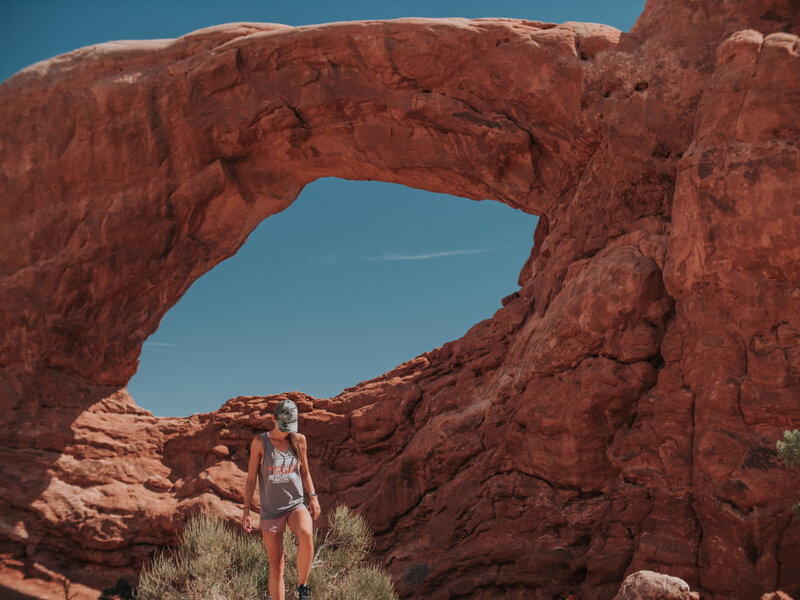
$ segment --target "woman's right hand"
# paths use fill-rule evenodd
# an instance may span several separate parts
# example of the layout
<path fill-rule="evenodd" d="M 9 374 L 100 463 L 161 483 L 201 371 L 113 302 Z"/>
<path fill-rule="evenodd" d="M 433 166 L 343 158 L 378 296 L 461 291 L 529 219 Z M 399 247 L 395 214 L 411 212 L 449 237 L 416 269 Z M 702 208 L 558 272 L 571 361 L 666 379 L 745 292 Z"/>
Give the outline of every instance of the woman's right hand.
<path fill-rule="evenodd" d="M 243 520 L 242 522 L 244 530 L 249 533 L 252 529 L 251 518 L 248 510 L 243 513 Z"/>

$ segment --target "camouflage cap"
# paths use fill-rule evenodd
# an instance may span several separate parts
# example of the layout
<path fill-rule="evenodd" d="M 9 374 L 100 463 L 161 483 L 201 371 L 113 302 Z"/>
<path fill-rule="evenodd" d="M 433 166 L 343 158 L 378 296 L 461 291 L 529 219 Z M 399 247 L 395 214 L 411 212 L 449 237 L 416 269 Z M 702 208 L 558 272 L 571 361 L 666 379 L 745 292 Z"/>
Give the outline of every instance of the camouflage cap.
<path fill-rule="evenodd" d="M 279 402 L 275 408 L 274 413 L 277 427 L 282 432 L 296 433 L 298 429 L 298 410 L 296 404 L 288 398 Z"/>

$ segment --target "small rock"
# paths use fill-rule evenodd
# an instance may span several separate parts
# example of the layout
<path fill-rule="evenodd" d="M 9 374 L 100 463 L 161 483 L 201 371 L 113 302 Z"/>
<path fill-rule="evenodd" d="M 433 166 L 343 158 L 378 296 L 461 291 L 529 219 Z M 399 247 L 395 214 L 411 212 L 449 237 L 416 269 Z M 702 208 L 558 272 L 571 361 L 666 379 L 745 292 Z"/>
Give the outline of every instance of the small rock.
<path fill-rule="evenodd" d="M 163 477 L 154 475 L 148 478 L 145 483 L 145 487 L 155 491 L 166 491 L 172 488 L 172 483 L 168 480 Z"/>
<path fill-rule="evenodd" d="M 227 457 L 230 453 L 228 447 L 224 445 L 216 445 L 212 450 L 213 454 L 219 457 Z"/>
<path fill-rule="evenodd" d="M 644 570 L 633 573 L 626 578 L 614 599 L 615 600 L 699 600 L 700 596 L 697 592 L 691 592 L 688 584 L 679 578 L 651 571 Z"/>

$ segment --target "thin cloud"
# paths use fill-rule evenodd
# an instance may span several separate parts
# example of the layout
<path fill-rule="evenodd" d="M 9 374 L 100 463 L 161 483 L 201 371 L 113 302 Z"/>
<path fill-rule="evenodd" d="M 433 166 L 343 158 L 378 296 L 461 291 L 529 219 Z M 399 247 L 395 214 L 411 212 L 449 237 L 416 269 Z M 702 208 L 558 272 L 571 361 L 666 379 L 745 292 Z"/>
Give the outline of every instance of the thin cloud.
<path fill-rule="evenodd" d="M 503 248 L 490 248 L 488 249 L 473 249 L 455 250 L 435 252 L 420 254 L 387 254 L 377 257 L 366 258 L 365 260 L 372 262 L 402 261 L 425 260 L 447 257 L 494 252 Z"/>

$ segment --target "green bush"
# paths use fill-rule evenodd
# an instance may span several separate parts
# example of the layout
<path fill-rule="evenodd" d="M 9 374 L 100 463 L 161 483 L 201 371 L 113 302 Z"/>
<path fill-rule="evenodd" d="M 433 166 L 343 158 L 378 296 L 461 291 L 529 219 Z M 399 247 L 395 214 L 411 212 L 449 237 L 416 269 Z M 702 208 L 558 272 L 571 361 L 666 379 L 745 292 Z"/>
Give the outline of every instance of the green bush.
<path fill-rule="evenodd" d="M 340 580 L 337 585 L 331 587 L 324 596 L 325 600 L 388 600 L 397 598 L 391 579 L 387 575 L 379 565 L 360 565 L 348 571 L 345 577 Z"/>
<path fill-rule="evenodd" d="M 790 467 L 800 465 L 800 430 L 787 431 L 784 431 L 784 441 L 778 441 L 776 445 L 778 456 Z"/>
<path fill-rule="evenodd" d="M 796 429 L 792 431 L 784 430 L 784 440 L 776 443 L 777 452 L 780 458 L 784 461 L 787 466 L 792 467 L 800 465 L 800 430 Z M 800 520 L 800 503 L 792 505 L 793 511 L 796 517 Z"/>
<path fill-rule="evenodd" d="M 380 566 L 364 562 L 373 546 L 372 534 L 366 519 L 362 516 L 353 512 L 344 505 L 338 505 L 329 519 L 330 527 L 322 544 L 316 550 L 309 583 L 315 600 L 398 600 L 390 578 Z"/>
<path fill-rule="evenodd" d="M 260 591 L 266 589 L 267 575 L 266 553 L 260 539 L 254 536 L 244 536 L 235 533 L 221 521 L 200 512 L 188 521 L 178 548 L 168 553 L 161 552 L 150 565 L 141 572 L 136 597 L 142 600 L 203 600 L 207 599 L 246 600 L 261 598 Z"/>
<path fill-rule="evenodd" d="M 232 530 L 222 521 L 201 513 L 192 517 L 188 522 L 179 545 L 168 553 L 161 552 L 142 571 L 136 596 L 140 600 L 262 600 L 267 597 L 268 558 L 259 535 L 248 535 Z M 330 527 L 323 542 L 319 545 L 316 531 L 314 535 L 315 553 L 309 582 L 314 600 L 397 600 L 390 577 L 378 566 L 363 564 L 372 546 L 372 534 L 365 519 L 344 506 L 338 506 L 329 519 Z M 284 577 L 288 590 L 295 590 L 297 582 L 296 560 L 297 542 L 288 529 L 283 539 L 286 561 Z"/>

